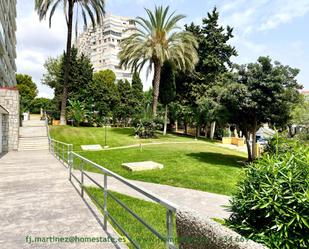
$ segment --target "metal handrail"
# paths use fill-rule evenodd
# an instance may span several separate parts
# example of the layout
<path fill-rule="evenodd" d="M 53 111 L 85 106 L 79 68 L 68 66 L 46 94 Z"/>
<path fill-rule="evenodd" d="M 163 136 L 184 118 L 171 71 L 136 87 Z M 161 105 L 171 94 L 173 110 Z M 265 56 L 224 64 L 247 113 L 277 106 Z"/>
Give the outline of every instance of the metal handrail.
<path fill-rule="evenodd" d="M 92 200 L 98 204 L 103 210 L 104 220 L 104 228 L 107 229 L 107 218 L 110 218 L 113 224 L 117 226 L 123 233 L 133 245 L 136 248 L 141 248 L 138 244 L 128 233 L 115 218 L 108 212 L 107 205 L 107 196 L 109 196 L 121 206 L 130 214 L 136 219 L 157 237 L 161 240 L 165 242 L 167 249 L 176 248 L 173 242 L 173 216 L 177 209 L 177 205 L 170 202 L 129 181 L 123 177 L 80 155 L 72 151 L 70 153 L 69 167 L 70 169 L 69 177 L 70 181 L 73 178 L 78 182 L 81 187 L 81 196 L 84 197 L 84 190 Z M 165 236 L 160 233 L 150 225 L 114 195 L 108 191 L 107 176 L 112 177 L 140 193 L 161 206 L 165 207 L 166 211 L 166 225 L 167 231 Z M 85 176 L 102 190 L 104 194 L 104 201 L 102 206 L 96 198 L 85 188 L 84 181 L 84 176 Z M 89 164 L 94 167 L 98 169 L 103 173 L 104 177 L 104 186 L 103 186 L 93 179 L 89 174 L 84 171 L 84 164 Z M 74 158 L 78 158 L 80 161 L 80 167 L 76 167 L 81 173 L 80 179 L 72 173 L 72 169 L 74 166 Z"/>
<path fill-rule="evenodd" d="M 70 153 L 73 149 L 73 145 L 71 144 L 65 143 L 51 138 L 49 130 L 48 122 L 48 118 L 46 117 L 45 121 L 47 132 L 49 148 L 49 150 L 58 160 L 64 164 L 69 165 L 69 161 Z"/>
<path fill-rule="evenodd" d="M 173 217 L 178 207 L 174 204 L 129 181 L 125 178 L 80 155 L 74 152 L 73 151 L 73 145 L 56 140 L 50 137 L 48 122 L 46 117 L 46 123 L 49 146 L 49 151 L 61 162 L 69 166 L 69 180 L 72 181 L 72 177 L 76 180 L 81 187 L 81 196 L 84 197 L 84 190 L 92 200 L 103 210 L 104 222 L 104 229 L 107 230 L 107 219 L 109 218 L 112 223 L 119 228 L 124 235 L 125 235 L 135 248 L 140 248 L 139 244 L 138 244 L 112 215 L 108 212 L 107 203 L 107 197 L 109 196 L 150 231 L 161 240 L 165 242 L 168 249 L 177 249 L 173 242 L 173 232 L 174 226 L 173 221 Z M 108 176 L 112 177 L 138 192 L 166 209 L 166 236 L 163 235 L 150 225 L 108 190 Z M 103 207 L 99 202 L 85 187 L 84 182 L 84 176 L 85 176 L 102 190 L 104 194 Z M 100 184 L 84 171 L 84 164 L 89 164 L 103 172 L 104 178 L 104 187 Z M 74 166 L 74 157 L 78 158 L 81 162 L 80 168 L 76 168 L 81 172 L 80 180 L 76 175 L 73 174 L 72 170 Z"/>

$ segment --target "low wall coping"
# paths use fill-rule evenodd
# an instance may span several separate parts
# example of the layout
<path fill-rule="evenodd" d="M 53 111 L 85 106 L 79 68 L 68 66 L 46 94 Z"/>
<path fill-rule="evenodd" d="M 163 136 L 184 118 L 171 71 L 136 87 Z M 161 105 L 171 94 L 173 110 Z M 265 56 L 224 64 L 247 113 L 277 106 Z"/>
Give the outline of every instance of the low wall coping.
<path fill-rule="evenodd" d="M 186 209 L 178 209 L 176 213 L 176 226 L 180 249 L 265 249 L 269 248 L 263 245 L 247 239 L 242 236 L 234 231 L 214 221 L 208 217 L 202 216 L 194 210 Z"/>

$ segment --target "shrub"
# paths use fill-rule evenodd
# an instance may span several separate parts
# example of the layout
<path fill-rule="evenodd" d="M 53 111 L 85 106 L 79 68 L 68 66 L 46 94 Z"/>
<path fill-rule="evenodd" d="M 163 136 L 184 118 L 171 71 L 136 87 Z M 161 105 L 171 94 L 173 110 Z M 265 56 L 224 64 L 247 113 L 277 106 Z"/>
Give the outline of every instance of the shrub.
<path fill-rule="evenodd" d="M 308 143 L 309 139 L 309 130 L 305 129 L 303 130 L 299 133 L 295 135 L 295 138 L 300 140 L 301 141 L 307 141 Z"/>
<path fill-rule="evenodd" d="M 85 105 L 79 101 L 69 100 L 70 107 L 69 105 L 68 110 L 67 116 L 69 120 L 70 119 L 74 121 L 73 122 L 74 126 L 79 126 L 80 124 L 85 118 L 87 114 L 87 112 L 85 109 Z"/>
<path fill-rule="evenodd" d="M 275 134 L 272 138 L 268 139 L 268 141 L 264 151 L 265 152 L 269 154 L 283 154 L 294 149 L 297 145 L 298 141 L 294 139 L 291 139 L 287 138 L 287 134 L 283 133 L 280 135 L 279 133 L 275 133 Z"/>
<path fill-rule="evenodd" d="M 134 127 L 135 133 L 135 135 L 137 135 L 141 138 L 150 138 L 154 137 L 156 129 L 157 129 L 157 124 L 154 120 L 150 119 L 143 119 L 136 122 L 135 123 Z"/>
<path fill-rule="evenodd" d="M 271 248 L 289 249 L 296 248 L 309 248 L 309 148 L 295 144 L 293 146 L 289 143 L 289 150 L 285 150 L 285 153 L 280 152 L 281 148 L 287 149 L 278 142 L 273 153 L 265 153 L 263 157 L 247 168 L 244 179 L 238 185 L 238 190 L 232 198 L 230 209 L 232 213 L 231 217 L 226 221 L 229 226 L 243 235 L 258 242 L 263 243 Z"/>

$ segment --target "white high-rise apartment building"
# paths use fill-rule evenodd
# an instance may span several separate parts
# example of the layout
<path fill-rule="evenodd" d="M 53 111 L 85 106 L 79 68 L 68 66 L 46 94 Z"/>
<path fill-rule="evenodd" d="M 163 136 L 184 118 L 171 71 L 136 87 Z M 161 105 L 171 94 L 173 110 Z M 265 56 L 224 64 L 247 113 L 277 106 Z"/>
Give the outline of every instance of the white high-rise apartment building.
<path fill-rule="evenodd" d="M 16 85 L 15 73 L 16 69 L 15 59 L 16 57 L 16 38 L 15 34 L 16 28 L 16 0 L 0 0 L 0 87 L 4 87 L 7 86 L 11 87 Z"/>
<path fill-rule="evenodd" d="M 131 18 L 112 15 L 108 13 L 104 18 L 102 26 L 98 26 L 95 28 L 90 27 L 83 32 L 78 38 L 76 44 L 80 55 L 82 53 L 89 57 L 94 68 L 95 72 L 102 70 L 109 69 L 113 70 L 116 75 L 116 80 L 122 79 L 126 79 L 131 81 L 132 75 L 130 70 L 126 70 L 119 67 L 119 61 L 118 54 L 120 50 L 119 44 L 122 39 L 130 35 L 134 32 L 135 26 L 134 22 Z"/>
<path fill-rule="evenodd" d="M 0 0 L 0 153 L 19 149 L 18 148 L 19 138 L 19 119 L 20 117 L 19 112 L 20 108 L 19 103 L 19 93 L 16 86 L 16 80 L 15 76 L 16 68 L 15 60 L 16 56 L 16 37 L 15 33 L 16 29 L 16 0 Z"/>

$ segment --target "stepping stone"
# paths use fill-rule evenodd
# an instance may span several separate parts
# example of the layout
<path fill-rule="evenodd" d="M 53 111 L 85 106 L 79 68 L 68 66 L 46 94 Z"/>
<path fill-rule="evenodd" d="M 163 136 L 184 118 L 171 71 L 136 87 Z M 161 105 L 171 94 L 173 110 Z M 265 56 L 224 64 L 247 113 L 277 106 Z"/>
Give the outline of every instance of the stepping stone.
<path fill-rule="evenodd" d="M 95 145 L 81 145 L 82 150 L 85 151 L 99 151 L 104 149 L 100 146 L 102 145 L 98 145 L 99 144 Z"/>
<path fill-rule="evenodd" d="M 161 169 L 165 166 L 162 164 L 161 164 L 151 161 L 145 161 L 143 162 L 139 162 L 127 163 L 123 163 L 122 166 L 130 170 L 131 171 L 139 171 L 150 170 L 157 169 Z"/>

